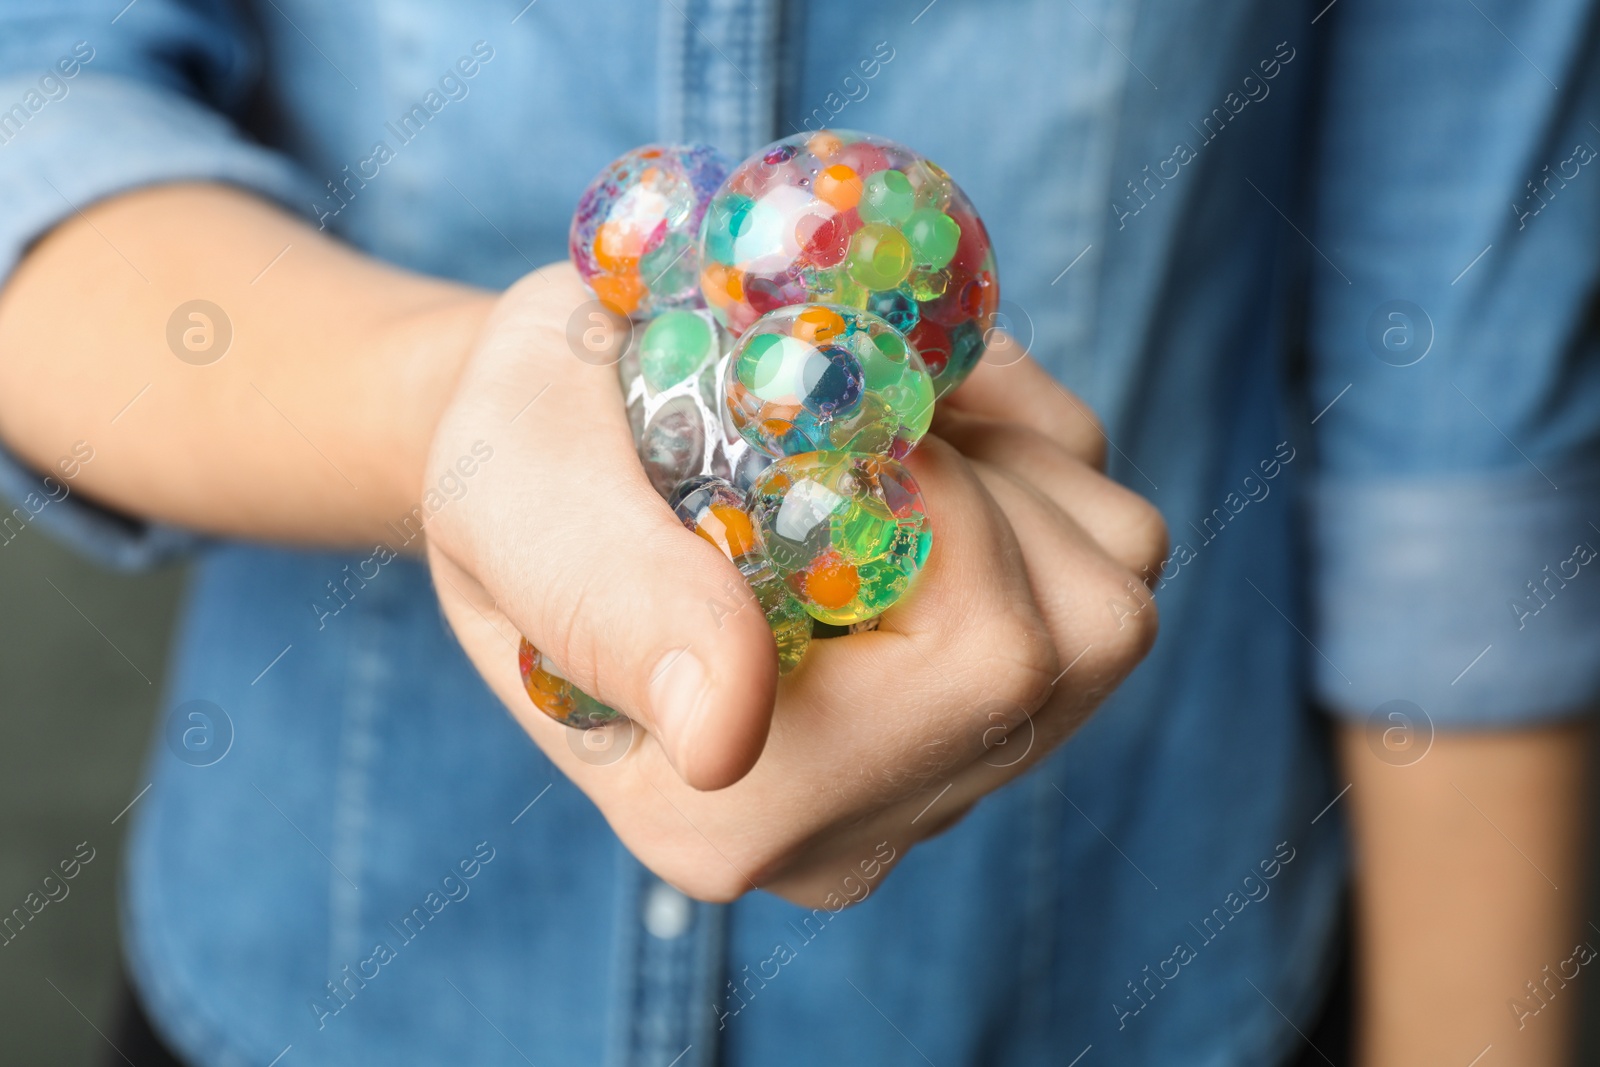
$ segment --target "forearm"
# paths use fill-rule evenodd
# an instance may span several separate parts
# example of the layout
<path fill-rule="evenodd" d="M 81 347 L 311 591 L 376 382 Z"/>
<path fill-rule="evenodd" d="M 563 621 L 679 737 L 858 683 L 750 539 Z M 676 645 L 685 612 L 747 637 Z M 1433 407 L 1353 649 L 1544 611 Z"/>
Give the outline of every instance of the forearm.
<path fill-rule="evenodd" d="M 315 544 L 368 544 L 415 507 L 432 430 L 493 297 L 478 290 L 402 271 L 357 253 L 246 193 L 214 185 L 156 187 L 113 198 L 62 224 L 35 247 L 0 294 L 0 436 L 16 454 L 47 472 L 81 440 L 94 449 L 94 461 L 79 468 L 72 489 L 123 511 L 221 534 Z M 231 327 L 231 342 L 220 360 L 198 364 L 180 359 L 169 342 L 168 321 L 179 306 L 198 297 L 221 307 Z"/>
<path fill-rule="evenodd" d="M 1343 727 L 1340 744 L 1347 775 L 1356 860 L 1355 894 L 1359 1064 L 1364 1067 L 1473 1061 L 1490 1044 L 1495 1048 L 1482 1062 L 1548 1067 L 1570 1062 L 1577 995 L 1570 981 L 1590 951 L 1574 949 L 1600 939 L 1581 919 L 1589 821 L 1586 784 L 1591 735 L 1587 724 L 1501 733 L 1437 734 L 1425 756 L 1411 766 L 1393 766 L 1376 758 L 1361 726 Z"/>

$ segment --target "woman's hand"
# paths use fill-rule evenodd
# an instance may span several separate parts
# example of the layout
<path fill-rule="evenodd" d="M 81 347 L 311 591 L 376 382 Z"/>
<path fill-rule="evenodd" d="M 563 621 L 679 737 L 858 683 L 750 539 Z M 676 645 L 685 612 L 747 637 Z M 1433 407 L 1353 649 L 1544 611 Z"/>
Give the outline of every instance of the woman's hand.
<path fill-rule="evenodd" d="M 633 853 L 661 877 L 701 900 L 729 900 L 757 887 L 815 906 L 888 841 L 894 854 L 949 825 L 981 797 L 1015 777 L 1064 739 L 1145 654 L 1156 634 L 1156 608 L 1114 613 L 1109 602 L 1149 602 L 1137 576 L 1164 555 L 1165 530 L 1154 508 L 1099 473 L 1104 438 L 1086 410 L 1004 337 L 969 382 L 943 404 L 934 431 L 907 461 L 925 496 L 934 531 L 932 554 L 911 593 L 885 615 L 879 631 L 815 643 L 800 668 L 779 683 L 773 645 L 763 615 L 730 561 L 681 525 L 650 487 L 635 455 L 612 360 L 569 345 L 569 322 L 593 302 L 565 264 L 535 272 L 506 292 L 485 326 L 437 429 L 426 482 L 433 483 L 480 439 L 496 450 L 467 493 L 429 521 L 428 550 L 443 608 L 467 653 L 538 745 L 592 798 Z M 622 757 L 599 766 L 579 756 L 570 731 L 533 707 L 522 687 L 515 660 L 522 633 L 579 688 L 623 712 L 641 728 Z"/>

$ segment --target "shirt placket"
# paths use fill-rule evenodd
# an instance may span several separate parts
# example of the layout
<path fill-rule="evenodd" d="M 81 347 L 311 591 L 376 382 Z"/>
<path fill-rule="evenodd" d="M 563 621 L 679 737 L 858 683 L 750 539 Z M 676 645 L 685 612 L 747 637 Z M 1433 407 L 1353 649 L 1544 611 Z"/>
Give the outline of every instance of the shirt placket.
<path fill-rule="evenodd" d="M 626 852 L 621 853 L 618 927 L 619 1031 L 609 1062 L 616 1067 L 712 1067 L 717 1061 L 715 998 L 722 980 L 726 909 L 694 901 L 655 877 Z"/>
<path fill-rule="evenodd" d="M 663 0 L 659 16 L 658 136 L 669 142 L 699 141 L 716 145 L 737 161 L 775 138 L 779 72 L 778 56 L 783 3 L 779 0 Z"/>
<path fill-rule="evenodd" d="M 625 852 L 620 863 L 618 931 L 620 1002 L 619 1037 L 612 1062 L 618 1067 L 713 1067 L 718 1058 L 716 1007 L 723 982 L 726 908 L 695 902 L 653 876 Z M 658 138 L 665 143 L 703 142 L 717 146 L 737 161 L 775 137 L 782 0 L 663 0 L 659 13 L 658 94 Z"/>

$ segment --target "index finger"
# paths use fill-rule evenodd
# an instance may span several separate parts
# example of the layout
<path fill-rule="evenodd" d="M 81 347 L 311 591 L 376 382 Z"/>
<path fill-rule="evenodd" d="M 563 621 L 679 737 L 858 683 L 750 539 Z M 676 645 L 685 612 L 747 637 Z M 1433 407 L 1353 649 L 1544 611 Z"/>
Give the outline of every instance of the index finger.
<path fill-rule="evenodd" d="M 964 383 L 939 402 L 955 410 L 986 418 L 1025 425 L 1059 443 L 1085 464 L 1104 470 L 1107 442 L 1103 428 L 1086 403 L 1060 383 L 1023 349 L 1019 342 L 1003 331 L 994 331 L 984 356 Z"/>

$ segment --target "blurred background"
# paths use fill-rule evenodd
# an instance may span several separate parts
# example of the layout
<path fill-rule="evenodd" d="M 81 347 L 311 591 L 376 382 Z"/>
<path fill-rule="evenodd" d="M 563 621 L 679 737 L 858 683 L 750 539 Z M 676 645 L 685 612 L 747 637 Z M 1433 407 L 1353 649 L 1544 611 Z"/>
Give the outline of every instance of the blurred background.
<path fill-rule="evenodd" d="M 8 914 L 84 841 L 96 851 L 60 901 L 48 904 L 14 939 L 0 946 L 0 1064 L 45 1067 L 122 1062 L 105 1037 L 114 1026 L 118 973 L 116 889 L 128 808 L 146 785 L 141 765 L 164 694 L 165 659 L 185 577 L 181 567 L 130 576 L 99 570 L 31 528 L 0 547 L 0 763 L 0 915 Z M 1572 988 L 1584 1001 L 1581 1064 L 1600 1064 L 1600 983 L 1585 969 Z M 1588 916 L 1600 928 L 1600 894 L 1591 889 Z M 1600 929 L 1590 942 L 1600 949 Z"/>
<path fill-rule="evenodd" d="M 165 660 L 184 575 L 178 567 L 134 576 L 110 573 L 84 562 L 30 526 L 0 549 L 0 753 L 0 915 L 8 915 L 84 841 L 96 851 L 59 901 L 50 903 L 0 950 L 0 1065 L 97 1065 L 120 1060 L 97 1029 L 111 1035 L 118 978 L 116 895 L 122 838 L 131 818 L 121 814 L 146 783 L 138 777 L 163 690 Z"/>

